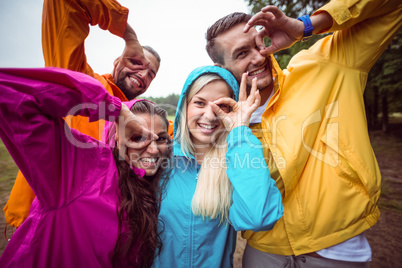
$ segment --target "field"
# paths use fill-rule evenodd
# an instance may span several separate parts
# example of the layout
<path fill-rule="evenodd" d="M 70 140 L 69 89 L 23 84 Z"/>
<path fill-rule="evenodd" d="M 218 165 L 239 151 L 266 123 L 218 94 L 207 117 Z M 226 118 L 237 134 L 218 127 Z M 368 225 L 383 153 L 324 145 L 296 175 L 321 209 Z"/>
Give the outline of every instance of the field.
<path fill-rule="evenodd" d="M 373 259 L 369 267 L 401 267 L 402 255 L 401 257 L 402 247 L 402 174 L 400 170 L 402 163 L 402 123 L 392 124 L 392 134 L 387 136 L 378 131 L 371 132 L 370 136 L 372 143 L 380 168 L 382 175 L 382 192 L 379 204 L 381 212 L 381 216 L 379 222 L 371 229 L 366 232 L 366 235 L 372 248 L 373 254 Z M 0 207 L 3 208 L 7 200 L 18 170 L 2 143 L 0 141 Z M 241 268 L 241 258 L 245 243 L 245 241 L 239 237 L 235 257 L 235 268 Z M 0 254 L 2 254 L 7 242 L 3 235 L 0 236 Z M 3 213 L 0 218 L 0 230 L 4 231 L 5 225 L 5 221 Z M 9 226 L 7 234 L 10 238 L 12 229 Z"/>

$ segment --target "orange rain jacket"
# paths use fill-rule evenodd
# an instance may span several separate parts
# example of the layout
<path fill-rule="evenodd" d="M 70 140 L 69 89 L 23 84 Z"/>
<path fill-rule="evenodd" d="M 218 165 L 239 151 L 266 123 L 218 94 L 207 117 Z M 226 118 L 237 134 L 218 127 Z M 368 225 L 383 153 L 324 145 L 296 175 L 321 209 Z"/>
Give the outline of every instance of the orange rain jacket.
<path fill-rule="evenodd" d="M 92 1 L 84 0 L 77 1 L 73 0 L 66 1 L 54 0 L 45 0 L 43 5 L 42 30 L 42 45 L 45 63 L 45 67 L 58 67 L 80 72 L 84 73 L 93 77 L 100 81 L 110 94 L 119 98 L 123 101 L 127 101 L 126 97 L 114 83 L 111 74 L 102 75 L 96 74 L 88 64 L 86 59 L 84 43 L 90 31 L 90 26 L 98 25 L 101 29 L 106 30 L 122 38 L 127 26 L 128 9 L 120 5 L 117 1 L 111 0 Z M 3 209 L 7 223 L 16 228 L 26 219 L 29 213 L 30 207 L 35 195 L 23 176 L 21 172 L 19 172 L 7 203 Z M 105 121 L 103 120 L 89 123 L 87 117 L 74 116 L 66 118 L 66 122 L 73 128 L 78 130 L 83 133 L 93 137 L 99 140 L 102 136 L 102 132 Z"/>

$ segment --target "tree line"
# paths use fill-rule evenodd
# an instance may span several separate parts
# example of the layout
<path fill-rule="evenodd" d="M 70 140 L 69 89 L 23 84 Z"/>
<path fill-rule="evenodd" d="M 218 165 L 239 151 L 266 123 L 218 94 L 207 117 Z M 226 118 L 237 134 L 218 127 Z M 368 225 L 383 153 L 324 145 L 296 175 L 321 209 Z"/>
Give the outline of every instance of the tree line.
<path fill-rule="evenodd" d="M 144 97 L 144 98 L 153 102 L 159 106 L 167 111 L 169 119 L 173 119 L 175 115 L 176 111 L 176 109 L 180 95 L 178 94 L 171 94 L 166 97 Z"/>

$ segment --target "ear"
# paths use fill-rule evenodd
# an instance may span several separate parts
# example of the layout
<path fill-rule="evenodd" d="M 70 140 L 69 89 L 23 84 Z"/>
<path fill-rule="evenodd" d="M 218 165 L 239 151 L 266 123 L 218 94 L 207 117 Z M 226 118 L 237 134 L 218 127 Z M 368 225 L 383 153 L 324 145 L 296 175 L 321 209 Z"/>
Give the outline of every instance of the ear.
<path fill-rule="evenodd" d="M 112 77 L 115 83 L 116 81 L 115 79 L 119 78 L 118 77 L 118 75 L 116 69 L 118 64 L 119 64 L 121 57 L 119 57 L 115 59 L 113 63 L 113 66 Z"/>
<path fill-rule="evenodd" d="M 115 59 L 113 63 L 114 67 L 116 67 L 120 60 L 120 57 L 119 57 Z"/>

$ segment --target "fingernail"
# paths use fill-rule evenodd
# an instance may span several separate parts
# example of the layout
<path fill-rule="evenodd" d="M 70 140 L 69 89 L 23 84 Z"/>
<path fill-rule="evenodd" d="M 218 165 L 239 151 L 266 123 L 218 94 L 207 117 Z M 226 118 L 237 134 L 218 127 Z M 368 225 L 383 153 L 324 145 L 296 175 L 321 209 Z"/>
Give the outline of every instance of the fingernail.
<path fill-rule="evenodd" d="M 265 47 L 263 46 L 259 46 L 260 51 L 261 50 L 265 49 Z"/>

